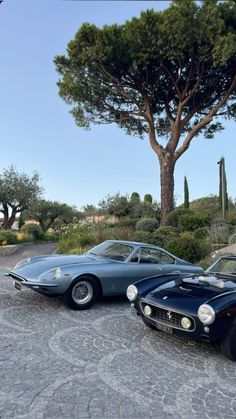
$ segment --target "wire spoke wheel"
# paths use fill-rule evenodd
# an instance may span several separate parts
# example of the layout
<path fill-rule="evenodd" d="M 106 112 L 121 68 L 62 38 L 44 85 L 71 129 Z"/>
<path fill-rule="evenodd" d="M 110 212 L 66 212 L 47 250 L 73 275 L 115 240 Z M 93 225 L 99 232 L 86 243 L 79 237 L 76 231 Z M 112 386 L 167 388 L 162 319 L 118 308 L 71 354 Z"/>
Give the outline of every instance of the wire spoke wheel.
<path fill-rule="evenodd" d="M 85 304 L 90 301 L 93 296 L 93 289 L 91 285 L 91 284 L 86 281 L 81 281 L 74 285 L 74 286 L 72 290 L 72 297 L 75 303 L 78 304 Z"/>
<path fill-rule="evenodd" d="M 90 308 L 97 300 L 99 296 L 99 286 L 98 281 L 94 278 L 85 274 L 83 277 L 75 279 L 71 285 L 67 290 L 63 296 L 64 301 L 66 305 L 72 309 L 77 310 L 84 310 Z"/>

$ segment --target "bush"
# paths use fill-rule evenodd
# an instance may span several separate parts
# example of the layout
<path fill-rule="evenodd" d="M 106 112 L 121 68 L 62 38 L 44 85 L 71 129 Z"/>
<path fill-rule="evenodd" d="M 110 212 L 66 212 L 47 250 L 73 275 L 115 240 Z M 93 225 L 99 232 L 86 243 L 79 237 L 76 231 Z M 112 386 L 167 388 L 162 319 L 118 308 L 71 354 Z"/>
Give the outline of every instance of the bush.
<path fill-rule="evenodd" d="M 188 209 L 180 208 L 176 208 L 168 214 L 166 219 L 165 221 L 165 225 L 172 226 L 177 228 L 179 224 L 179 219 L 182 215 L 187 214 L 192 214 L 192 211 Z"/>
<path fill-rule="evenodd" d="M 42 229 L 39 225 L 33 223 L 31 224 L 24 224 L 21 228 L 20 232 L 25 233 L 23 234 L 27 235 L 34 240 L 39 240 L 43 238 L 44 234 L 44 233 Z"/>
<path fill-rule="evenodd" d="M 139 218 L 121 218 L 119 221 L 114 224 L 114 227 L 130 227 L 134 229 L 135 229 L 137 222 L 141 221 L 140 220 Z"/>
<path fill-rule="evenodd" d="M 204 241 L 196 240 L 192 235 L 184 233 L 179 236 L 179 237 L 172 240 L 168 242 L 167 246 L 167 250 L 179 257 L 187 261 L 194 263 L 200 260 L 207 255 L 210 251 L 209 247 Z"/>
<path fill-rule="evenodd" d="M 72 223 L 65 227 L 63 232 L 62 232 L 58 243 L 57 252 L 60 253 L 70 253 L 74 249 L 82 249 L 81 252 L 85 251 L 89 247 L 90 247 L 97 243 L 92 232 L 92 226 L 88 224 L 81 223 L 80 221 L 76 223 Z"/>
<path fill-rule="evenodd" d="M 229 242 L 230 231 L 229 226 L 226 220 L 222 219 L 214 219 L 212 223 L 209 232 L 209 236 L 212 243 L 217 244 L 228 244 Z"/>
<path fill-rule="evenodd" d="M 48 232 L 44 233 L 43 240 L 48 241 L 56 241 L 56 242 L 60 239 L 61 233 L 61 231 L 51 231 L 53 232 Z"/>
<path fill-rule="evenodd" d="M 0 231 L 0 246 L 15 244 L 17 244 L 18 240 L 17 239 L 16 232 L 11 231 L 7 230 L 4 230 Z"/>
<path fill-rule="evenodd" d="M 199 240 L 206 239 L 209 235 L 209 229 L 206 227 L 201 227 L 197 228 L 194 232 L 194 235 L 195 239 Z"/>
<path fill-rule="evenodd" d="M 236 244 L 236 232 L 235 232 L 230 236 L 229 240 L 229 244 Z"/>
<path fill-rule="evenodd" d="M 166 243 L 168 242 L 168 238 L 165 236 L 161 234 L 155 232 L 151 233 L 142 231 L 140 230 L 141 231 L 137 231 L 131 235 L 130 240 L 137 241 L 135 242 L 140 242 L 154 245 L 156 246 L 165 247 Z"/>
<path fill-rule="evenodd" d="M 159 227 L 159 223 L 156 219 L 152 218 L 144 218 L 137 222 L 136 226 L 136 230 L 140 230 L 146 232 L 150 232 L 150 233 L 154 231 Z"/>
<path fill-rule="evenodd" d="M 212 219 L 211 215 L 207 214 L 195 213 L 196 214 L 191 213 L 189 214 L 184 214 L 179 217 L 179 222 L 178 227 L 183 231 L 193 231 L 199 228 L 203 227 L 210 226 Z"/>
<path fill-rule="evenodd" d="M 178 234 L 178 232 L 177 228 L 170 226 L 162 226 L 155 230 L 155 233 L 157 233 L 165 236 L 169 239 L 175 238 Z"/>

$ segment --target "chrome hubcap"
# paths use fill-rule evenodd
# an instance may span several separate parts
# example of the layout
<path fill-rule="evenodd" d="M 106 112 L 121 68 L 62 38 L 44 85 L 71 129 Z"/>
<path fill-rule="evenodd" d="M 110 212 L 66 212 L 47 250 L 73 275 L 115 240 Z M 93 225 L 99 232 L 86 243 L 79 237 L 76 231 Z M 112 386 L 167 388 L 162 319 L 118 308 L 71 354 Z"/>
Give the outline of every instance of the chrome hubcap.
<path fill-rule="evenodd" d="M 75 285 L 72 290 L 72 297 L 75 303 L 80 304 L 84 304 L 88 302 L 92 298 L 93 294 L 93 289 L 91 285 L 91 284 L 86 281 L 81 281 L 76 284 Z"/>

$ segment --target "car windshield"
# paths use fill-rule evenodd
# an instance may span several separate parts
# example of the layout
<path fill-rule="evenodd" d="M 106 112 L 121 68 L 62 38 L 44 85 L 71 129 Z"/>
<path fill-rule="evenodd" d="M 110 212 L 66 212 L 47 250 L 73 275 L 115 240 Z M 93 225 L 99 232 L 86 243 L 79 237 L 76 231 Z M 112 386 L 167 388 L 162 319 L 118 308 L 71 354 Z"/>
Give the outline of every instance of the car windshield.
<path fill-rule="evenodd" d="M 104 242 L 94 247 L 86 253 L 98 256 L 99 256 L 103 258 L 120 261 L 124 262 L 130 255 L 133 251 L 134 250 L 133 246 L 124 243 L 108 242 Z"/>
<path fill-rule="evenodd" d="M 236 258 L 232 258 L 228 257 L 227 258 L 222 257 L 214 264 L 207 269 L 207 272 L 218 273 L 235 275 L 236 277 Z"/>

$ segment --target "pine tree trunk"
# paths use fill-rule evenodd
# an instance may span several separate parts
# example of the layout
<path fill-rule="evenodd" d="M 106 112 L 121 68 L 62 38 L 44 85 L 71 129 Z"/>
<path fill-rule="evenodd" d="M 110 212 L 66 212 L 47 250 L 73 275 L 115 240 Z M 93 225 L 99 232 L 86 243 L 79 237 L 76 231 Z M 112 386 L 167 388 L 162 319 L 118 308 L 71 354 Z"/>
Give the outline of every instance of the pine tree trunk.
<path fill-rule="evenodd" d="M 175 162 L 169 152 L 164 154 L 166 155 L 162 155 L 159 159 L 160 165 L 160 175 L 161 197 L 161 223 L 164 223 L 169 212 L 173 210 L 174 206 L 174 174 Z"/>

